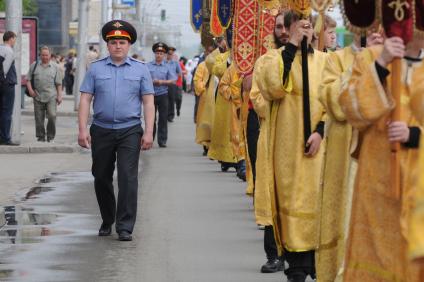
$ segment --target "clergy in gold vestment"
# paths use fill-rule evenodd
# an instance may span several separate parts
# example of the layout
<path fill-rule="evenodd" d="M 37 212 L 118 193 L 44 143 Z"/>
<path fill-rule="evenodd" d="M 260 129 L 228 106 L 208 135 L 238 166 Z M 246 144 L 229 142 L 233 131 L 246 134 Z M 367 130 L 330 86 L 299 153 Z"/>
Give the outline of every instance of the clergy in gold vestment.
<path fill-rule="evenodd" d="M 344 257 L 338 253 L 344 250 L 344 231 L 347 208 L 349 206 L 351 192 L 348 188 L 349 169 L 351 165 L 350 149 L 352 133 L 352 127 L 346 122 L 346 118 L 338 103 L 338 99 L 341 92 L 342 86 L 350 76 L 352 66 L 354 58 L 355 46 L 351 46 L 329 54 L 323 74 L 320 90 L 320 99 L 325 106 L 327 112 L 326 133 L 326 150 L 323 175 L 322 197 L 319 244 L 319 248 L 316 254 L 316 260 L 317 280 L 325 282 L 333 282 L 335 279 Z"/>
<path fill-rule="evenodd" d="M 418 154 L 417 141 L 420 131 L 410 109 L 410 98 L 416 89 L 414 83 L 422 80 L 423 66 L 416 68 L 411 67 L 409 62 L 402 60 L 401 95 L 401 121 L 390 122 L 390 114 L 394 106 L 394 100 L 389 91 L 391 84 L 391 80 L 387 76 L 389 72 L 385 67 L 396 57 L 404 57 L 403 44 L 399 38 L 390 38 L 385 41 L 385 47 L 373 47 L 365 50 L 356 57 L 348 87 L 341 95 L 339 101 L 349 122 L 361 131 L 362 139 L 359 156 L 359 163 L 353 198 L 351 219 L 346 254 L 346 268 L 343 281 L 381 282 L 386 281 L 419 281 L 417 274 L 417 268 L 412 266 L 407 257 L 408 237 L 408 225 L 414 191 L 411 187 L 411 178 L 414 174 Z M 400 153 L 401 171 L 401 199 L 396 198 L 392 189 L 390 171 L 390 141 L 398 141 L 402 142 Z"/>
<path fill-rule="evenodd" d="M 356 149 L 358 132 L 353 132 L 352 126 L 346 121 L 346 117 L 339 104 L 339 96 L 350 78 L 355 54 L 360 50 L 360 36 L 356 35 L 352 45 L 338 51 L 329 53 L 322 79 L 320 90 L 320 99 L 325 106 L 327 114 L 326 129 L 326 151 L 324 164 L 320 228 L 320 245 L 316 255 L 317 279 L 324 282 L 334 282 L 338 274 L 338 281 L 342 280 L 343 265 L 350 214 L 354 179 L 356 175 L 357 165 L 357 160 L 351 157 L 351 153 Z M 383 43 L 383 37 L 377 33 L 371 33 L 367 39 L 367 45 L 370 46 Z"/>
<path fill-rule="evenodd" d="M 214 78 L 210 76 L 205 62 L 203 62 L 198 65 L 193 79 L 195 95 L 199 96 L 198 109 L 196 119 L 196 143 L 204 146 L 208 149 L 211 138 L 211 135 L 213 123 L 215 106 L 215 99 L 214 95 L 215 89 L 215 83 Z"/>
<path fill-rule="evenodd" d="M 408 237 L 409 249 L 409 256 L 415 266 L 420 268 L 419 281 L 424 281 L 424 256 L 424 176 L 424 138 L 421 138 L 420 143 L 418 164 L 415 177 L 413 179 L 413 183 L 415 191 L 414 203 L 413 210 L 411 214 L 409 238 Z M 424 125 L 424 79 L 423 62 L 421 58 L 421 62 L 416 62 L 415 66 L 421 68 L 421 78 L 413 83 L 416 90 L 412 96 L 411 103 L 412 111 L 422 129 Z M 423 58 L 424 54 L 424 50 L 422 48 L 420 57 Z M 424 47 L 423 43 L 420 47 Z"/>
<path fill-rule="evenodd" d="M 224 100 L 230 103 L 231 107 L 230 108 L 231 115 L 230 122 L 230 136 L 233 149 L 233 153 L 237 162 L 244 159 L 245 150 L 244 149 L 244 138 L 242 138 L 240 115 L 241 106 L 242 104 L 241 89 L 243 78 L 239 74 L 234 64 L 231 64 L 225 72 L 221 79 L 218 89 L 218 94 L 221 95 Z"/>
<path fill-rule="evenodd" d="M 277 244 L 281 253 L 285 249 L 289 267 L 285 272 L 289 279 L 296 279 L 303 282 L 307 274 L 314 275 L 313 251 L 318 248 L 319 208 L 319 193 L 322 162 L 324 147 L 321 143 L 323 122 L 325 115 L 325 110 L 319 99 L 318 90 L 327 54 L 311 49 L 308 56 L 309 72 L 310 104 L 312 135 L 308 138 L 309 149 L 305 155 L 303 129 L 302 70 L 300 50 L 296 50 L 305 35 L 311 40 L 313 31 L 308 20 L 300 20 L 295 13 L 291 12 L 286 15 L 285 21 L 289 26 L 290 42 L 284 49 L 271 50 L 259 59 L 255 66 L 253 87 L 251 93 L 251 98 L 259 116 L 263 116 L 256 105 L 254 96 L 261 95 L 267 103 L 263 103 L 265 108 L 270 105 L 269 113 L 266 120 L 269 133 L 269 139 L 268 154 L 265 158 L 267 171 L 266 178 L 270 188 L 274 231 Z M 261 136 L 263 126 L 262 122 L 261 127 Z M 259 158 L 256 166 L 259 167 Z M 259 182 L 259 170 L 257 176 Z"/>
<path fill-rule="evenodd" d="M 218 85 L 217 93 L 215 97 L 215 111 L 214 124 L 211 141 L 208 153 L 209 158 L 220 161 L 222 164 L 223 170 L 228 169 L 227 164 L 232 164 L 235 166 L 238 160 L 236 154 L 234 154 L 234 149 L 233 144 L 231 141 L 232 115 L 232 106 L 230 101 L 225 99 Z M 217 55 L 216 60 L 212 69 L 212 74 L 216 76 L 220 80 L 221 80 L 228 67 L 228 60 L 230 56 L 230 50 Z"/>

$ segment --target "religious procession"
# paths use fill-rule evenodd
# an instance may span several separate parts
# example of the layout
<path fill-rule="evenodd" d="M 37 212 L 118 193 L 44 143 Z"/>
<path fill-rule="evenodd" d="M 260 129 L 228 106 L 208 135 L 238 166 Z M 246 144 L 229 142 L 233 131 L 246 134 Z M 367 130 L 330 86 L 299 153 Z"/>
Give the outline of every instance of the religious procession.
<path fill-rule="evenodd" d="M 196 102 L 195 120 L 196 126 L 195 142 L 201 146 L 204 156 L 218 163 L 223 173 L 234 168 L 238 177 L 246 182 L 246 194 L 252 199 L 257 227 L 264 230 L 264 258 L 266 262 L 260 269 L 263 274 L 283 271 L 288 281 L 301 282 L 312 279 L 319 281 L 424 281 L 424 176 L 424 145 L 420 145 L 423 113 L 424 1 L 349 1 L 313 0 L 309 1 L 255 0 L 191 0 L 192 26 L 200 34 L 204 53 L 193 80 Z M 349 29 L 354 35 L 351 44 L 341 47 L 336 41 L 335 31 L 337 24 L 327 13 L 339 5 Z"/>

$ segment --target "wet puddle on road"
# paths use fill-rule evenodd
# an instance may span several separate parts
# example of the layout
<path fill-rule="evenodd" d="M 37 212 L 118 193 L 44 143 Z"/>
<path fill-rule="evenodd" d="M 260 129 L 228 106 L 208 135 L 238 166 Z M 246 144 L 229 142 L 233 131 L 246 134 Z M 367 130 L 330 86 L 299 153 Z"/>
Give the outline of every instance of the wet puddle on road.
<path fill-rule="evenodd" d="M 35 186 L 22 192 L 17 195 L 15 205 L 1 207 L 4 211 L 4 218 L 0 219 L 0 240 L 0 281 L 69 281 L 69 272 L 63 264 L 58 264 L 41 258 L 49 257 L 44 254 L 50 252 L 56 254 L 55 248 L 62 249 L 61 247 L 67 243 L 67 238 L 72 237 L 72 242 L 79 241 L 74 238 L 86 236 L 87 231 L 73 228 L 90 215 L 78 213 L 82 210 L 76 210 L 74 214 L 69 212 L 72 208 L 72 195 L 82 189 L 86 190 L 92 179 L 91 174 L 86 172 L 72 172 L 68 173 L 52 173 L 45 177 L 40 179 Z M 66 275 L 61 275 L 61 279 L 56 278 L 52 279 L 51 275 L 58 272 Z M 67 202 L 69 206 L 68 210 L 64 209 Z M 41 251 L 45 253 L 37 254 Z"/>

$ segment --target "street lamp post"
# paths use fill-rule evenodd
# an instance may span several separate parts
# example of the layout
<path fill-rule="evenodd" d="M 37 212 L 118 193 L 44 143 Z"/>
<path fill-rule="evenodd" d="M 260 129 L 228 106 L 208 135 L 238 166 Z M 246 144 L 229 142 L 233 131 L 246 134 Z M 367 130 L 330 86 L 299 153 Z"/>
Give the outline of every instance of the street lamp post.
<path fill-rule="evenodd" d="M 87 34 L 88 18 L 88 11 L 89 9 L 88 0 L 79 0 L 79 10 L 78 15 L 79 13 L 78 26 L 78 34 L 77 57 L 77 74 L 75 82 L 73 91 L 74 95 L 74 110 L 77 111 L 79 106 L 80 95 L 79 88 L 85 75 L 86 71 L 86 60 L 87 42 L 88 32 Z"/>

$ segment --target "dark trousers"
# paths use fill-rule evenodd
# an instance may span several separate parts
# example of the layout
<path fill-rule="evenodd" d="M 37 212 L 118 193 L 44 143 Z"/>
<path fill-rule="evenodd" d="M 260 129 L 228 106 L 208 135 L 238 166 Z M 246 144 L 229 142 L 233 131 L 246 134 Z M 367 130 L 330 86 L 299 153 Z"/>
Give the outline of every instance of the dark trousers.
<path fill-rule="evenodd" d="M 278 252 L 275 239 L 274 237 L 273 226 L 265 226 L 264 235 L 264 249 L 268 260 L 273 260 L 278 258 Z"/>
<path fill-rule="evenodd" d="M 92 160 L 93 158 L 92 171 L 96 195 L 104 225 L 112 225 L 116 221 L 116 231 L 119 232 L 125 230 L 132 233 L 136 219 L 137 209 L 138 175 L 138 168 L 141 138 L 143 131 L 140 125 L 122 129 L 106 129 L 92 124 L 90 131 L 92 142 Z M 115 167 L 115 161 L 117 165 L 118 179 L 118 200 L 116 205 L 113 183 L 113 175 Z"/>
<path fill-rule="evenodd" d="M 200 98 L 199 96 L 195 95 L 194 113 L 194 123 L 197 123 L 197 118 L 198 106 Z"/>
<path fill-rule="evenodd" d="M 178 88 L 179 87 L 174 84 L 173 84 L 168 87 L 168 119 L 174 119 L 175 115 L 175 101 L 177 94 Z"/>
<path fill-rule="evenodd" d="M 259 126 L 259 121 L 258 117 L 256 113 L 253 109 L 250 109 L 248 113 L 247 122 L 247 126 L 246 135 L 249 157 L 252 169 L 253 179 L 255 183 L 256 175 L 256 167 L 257 149 L 257 145 L 259 134 L 260 124 Z"/>
<path fill-rule="evenodd" d="M 168 95 L 160 95 L 154 97 L 155 109 L 155 119 L 153 136 L 155 137 L 157 131 L 157 138 L 158 144 L 166 144 L 167 140 L 167 136 L 168 128 L 167 129 L 168 122 L 167 117 L 168 119 Z"/>
<path fill-rule="evenodd" d="M 180 112 L 182 104 L 182 89 L 179 87 L 178 86 L 175 98 L 175 102 L 177 114 L 178 117 L 180 114 Z"/>
<path fill-rule="evenodd" d="M 299 252 L 290 252 L 285 249 L 285 258 L 289 265 L 289 267 L 284 271 L 287 276 L 290 276 L 294 274 L 300 274 L 309 275 L 313 278 L 317 277 L 316 276 L 315 271 L 315 251 Z"/>
<path fill-rule="evenodd" d="M 68 95 L 72 95 L 73 93 L 74 77 L 74 76 L 68 73 L 69 74 L 65 74 L 65 82 L 66 94 Z"/>
<path fill-rule="evenodd" d="M 49 141 L 54 139 L 56 134 L 56 126 L 57 108 L 57 104 L 56 99 L 52 99 L 47 102 L 40 102 L 33 98 L 34 108 L 34 112 L 36 131 L 36 136 L 38 140 L 45 140 L 46 132 L 47 130 L 47 140 Z M 47 127 L 45 127 L 45 120 L 47 114 Z"/>
<path fill-rule="evenodd" d="M 6 142 L 10 142 L 11 140 L 10 131 L 11 127 L 13 110 L 14 106 L 15 94 L 15 85 L 3 85 L 0 89 L 0 137 L 1 141 Z"/>

